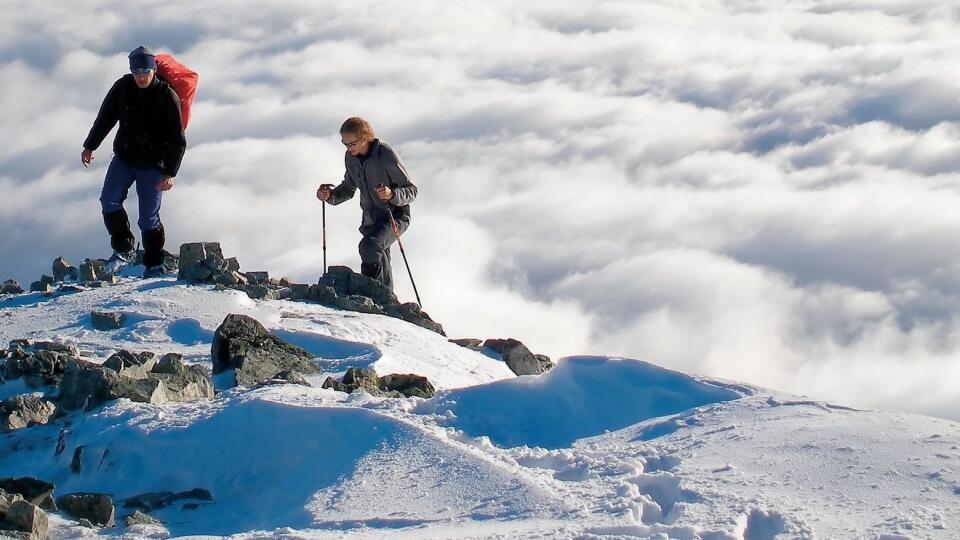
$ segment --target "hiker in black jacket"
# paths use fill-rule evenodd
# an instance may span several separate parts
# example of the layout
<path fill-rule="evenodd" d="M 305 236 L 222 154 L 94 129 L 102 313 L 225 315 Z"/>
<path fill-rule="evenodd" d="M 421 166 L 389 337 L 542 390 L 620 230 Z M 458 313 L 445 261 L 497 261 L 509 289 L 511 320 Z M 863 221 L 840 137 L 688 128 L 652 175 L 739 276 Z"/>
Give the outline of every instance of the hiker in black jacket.
<path fill-rule="evenodd" d="M 107 270 L 114 272 L 131 262 L 135 254 L 134 237 L 123 205 L 130 187 L 135 183 L 139 202 L 139 227 L 141 231 L 144 250 L 145 277 L 164 274 L 164 229 L 159 216 L 162 192 L 172 189 L 186 146 L 178 96 L 167 83 L 157 77 L 155 53 L 144 45 L 129 53 L 130 74 L 125 75 L 116 81 L 106 95 L 97 117 L 83 145 L 82 162 L 85 167 L 94 159 L 93 154 L 114 126 L 120 123 L 113 145 L 114 156 L 108 168 L 100 199 L 105 223 L 114 252 L 107 264 Z"/>
<path fill-rule="evenodd" d="M 335 188 L 330 184 L 321 185 L 316 195 L 320 200 L 336 205 L 352 198 L 356 191 L 360 189 L 360 204 L 362 211 L 362 222 L 359 229 L 363 237 L 359 245 L 362 274 L 375 279 L 392 289 L 393 285 L 391 265 L 390 246 L 396 239 L 390 219 L 392 213 L 401 235 L 409 227 L 411 216 L 409 204 L 417 197 L 417 187 L 411 183 L 408 173 L 403 163 L 391 147 L 377 139 L 370 124 L 362 118 L 354 117 L 346 120 L 340 128 L 341 142 L 346 146 L 344 180 Z"/>

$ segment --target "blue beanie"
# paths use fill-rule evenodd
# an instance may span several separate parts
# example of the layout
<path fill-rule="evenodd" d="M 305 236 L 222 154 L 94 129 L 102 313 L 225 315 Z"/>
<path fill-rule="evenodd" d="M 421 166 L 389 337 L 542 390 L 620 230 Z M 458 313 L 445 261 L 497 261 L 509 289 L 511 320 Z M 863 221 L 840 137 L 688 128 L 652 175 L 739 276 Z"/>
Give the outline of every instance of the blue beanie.
<path fill-rule="evenodd" d="M 146 46 L 142 45 L 131 51 L 128 56 L 131 70 L 148 68 L 155 70 L 157 66 L 154 51 Z"/>

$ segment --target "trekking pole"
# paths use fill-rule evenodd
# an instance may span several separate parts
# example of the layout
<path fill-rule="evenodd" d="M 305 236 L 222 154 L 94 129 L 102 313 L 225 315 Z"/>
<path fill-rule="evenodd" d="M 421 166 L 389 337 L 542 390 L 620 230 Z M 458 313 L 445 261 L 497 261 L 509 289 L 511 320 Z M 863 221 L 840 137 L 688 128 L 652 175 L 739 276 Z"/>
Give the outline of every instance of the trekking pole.
<path fill-rule="evenodd" d="M 418 305 L 422 310 L 422 306 L 415 282 L 413 278 L 400 236 L 399 228 L 391 212 L 388 214 L 390 218 L 392 229 L 395 234 L 397 241 L 399 247 L 414 290 Z"/>
<path fill-rule="evenodd" d="M 323 250 L 323 275 L 325 276 L 327 273 L 327 241 L 325 212 L 326 206 L 326 201 L 322 201 L 322 228 L 323 232 L 322 236 Z"/>

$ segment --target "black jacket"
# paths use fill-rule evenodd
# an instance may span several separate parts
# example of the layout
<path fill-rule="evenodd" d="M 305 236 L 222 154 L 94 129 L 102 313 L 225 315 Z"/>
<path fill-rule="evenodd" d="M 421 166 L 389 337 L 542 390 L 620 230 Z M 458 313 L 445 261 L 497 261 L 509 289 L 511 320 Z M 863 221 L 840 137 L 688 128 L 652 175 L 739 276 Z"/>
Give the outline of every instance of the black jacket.
<path fill-rule="evenodd" d="M 403 162 L 392 148 L 375 138 L 371 143 L 364 161 L 346 152 L 344 181 L 332 191 L 329 203 L 336 205 L 352 198 L 359 188 L 362 213 L 361 233 L 368 227 L 388 223 L 388 212 L 392 213 L 395 220 L 409 223 L 411 216 L 409 205 L 415 200 L 418 192 L 417 188 L 410 180 L 409 175 Z M 375 189 L 378 184 L 389 186 L 393 192 L 392 198 L 385 202 L 376 197 Z"/>
<path fill-rule="evenodd" d="M 96 150 L 118 121 L 119 127 L 112 147 L 115 154 L 132 165 L 140 167 L 156 166 L 166 175 L 173 177 L 177 175 L 186 146 L 184 131 L 181 122 L 180 100 L 174 91 L 166 82 L 155 76 L 151 85 L 144 89 L 138 88 L 131 74 L 127 74 L 116 81 L 106 95 L 97 117 L 83 145 L 85 149 Z"/>

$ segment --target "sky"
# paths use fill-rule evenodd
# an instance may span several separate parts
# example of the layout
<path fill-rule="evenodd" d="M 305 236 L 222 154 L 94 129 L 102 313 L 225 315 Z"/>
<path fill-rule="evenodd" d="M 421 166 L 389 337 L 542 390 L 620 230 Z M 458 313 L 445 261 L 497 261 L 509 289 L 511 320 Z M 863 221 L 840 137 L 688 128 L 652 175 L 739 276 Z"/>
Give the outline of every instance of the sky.
<path fill-rule="evenodd" d="M 321 211 L 315 188 L 343 178 L 343 150 L 337 130 L 346 117 L 363 115 L 401 156 L 420 191 L 403 244 L 425 308 L 454 337 L 514 337 L 553 357 L 581 354 L 622 355 L 677 369 L 733 379 L 858 406 L 960 418 L 960 139 L 960 85 L 955 76 L 960 43 L 960 8 L 941 1 L 813 0 L 762 2 L 749 0 L 460 2 L 160 1 L 131 3 L 82 0 L 68 3 L 0 2 L 0 277 L 37 280 L 58 254 L 74 261 L 111 254 L 97 201 L 110 156 L 111 133 L 88 170 L 80 166 L 81 145 L 110 84 L 127 71 L 126 54 L 141 43 L 172 54 L 201 74 L 183 165 L 161 211 L 171 252 L 184 242 L 217 241 L 247 269 L 313 283 L 322 272 Z M 359 206 L 357 200 L 327 208 L 328 262 L 359 268 Z M 399 251 L 394 250 L 394 276 L 401 299 L 414 300 Z M 126 208 L 135 221 L 137 197 L 132 192 Z"/>

